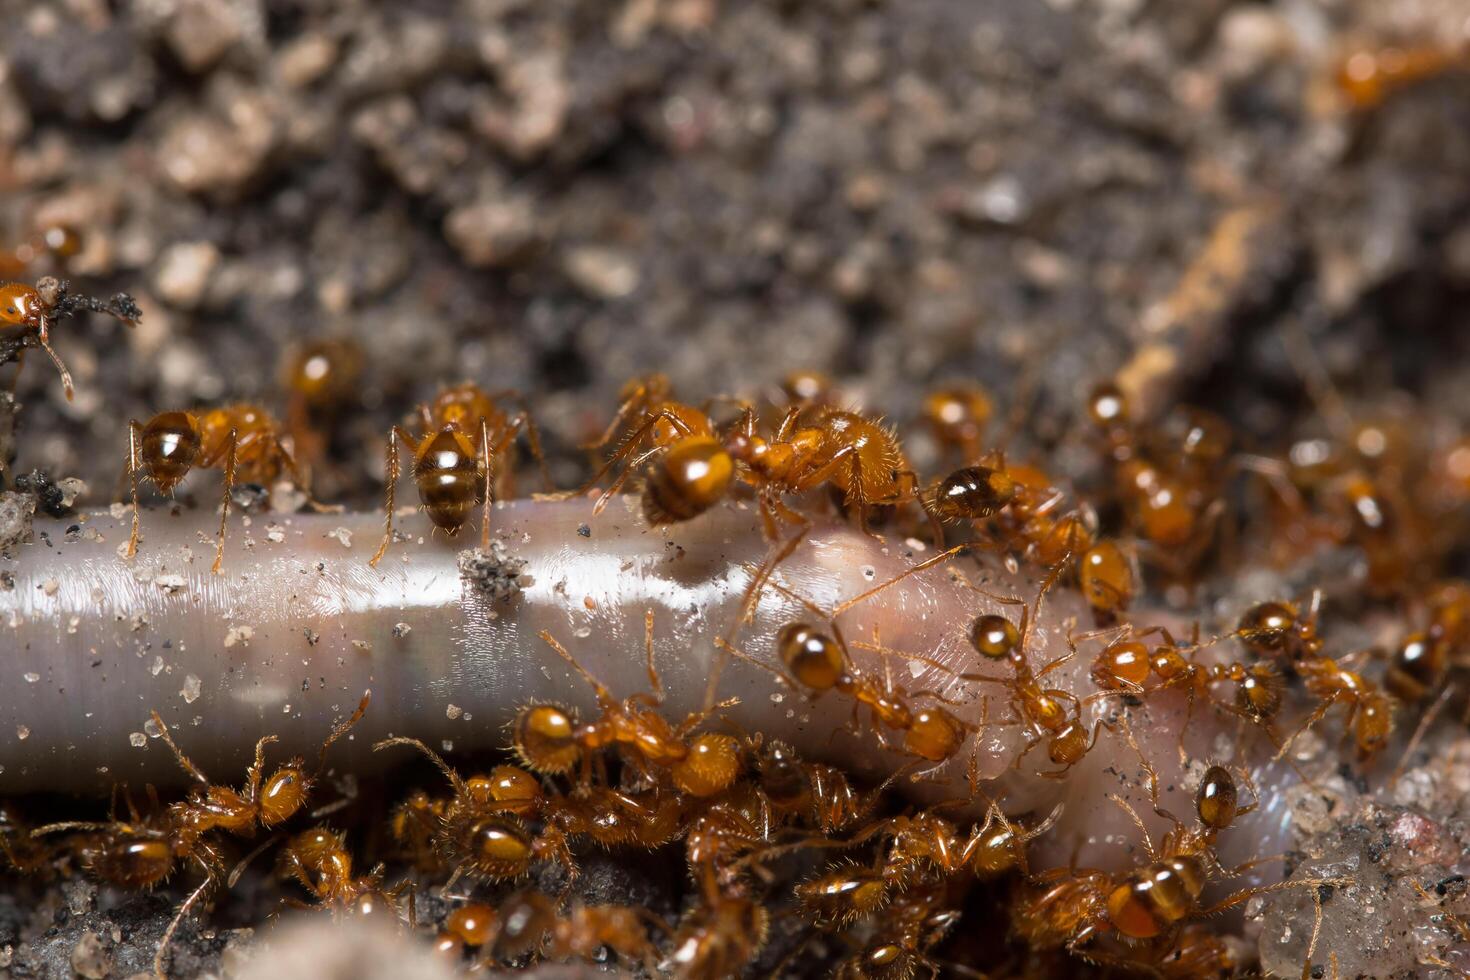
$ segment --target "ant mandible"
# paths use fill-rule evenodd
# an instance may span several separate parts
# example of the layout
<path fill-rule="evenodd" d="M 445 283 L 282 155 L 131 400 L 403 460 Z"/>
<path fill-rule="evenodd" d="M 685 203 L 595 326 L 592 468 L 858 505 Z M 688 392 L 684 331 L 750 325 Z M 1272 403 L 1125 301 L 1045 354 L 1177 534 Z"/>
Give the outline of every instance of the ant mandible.
<path fill-rule="evenodd" d="M 489 547 L 490 516 L 501 455 L 524 429 L 533 455 L 541 467 L 544 482 L 550 484 L 537 430 L 525 409 L 509 417 L 494 398 L 468 381 L 441 391 L 432 402 L 418 407 L 422 430 L 418 438 L 396 424 L 389 432 L 386 454 L 386 522 L 383 540 L 368 564 L 376 568 L 392 542 L 396 484 L 400 475 L 399 442 L 406 446 L 413 458 L 412 472 L 422 506 L 435 526 L 454 536 L 463 527 L 476 503 L 482 505 L 481 548 Z"/>
<path fill-rule="evenodd" d="M 163 412 L 141 425 L 136 419 L 129 421 L 129 443 L 126 471 L 133 509 L 131 531 L 125 555 L 130 559 L 136 554 L 140 538 L 138 475 L 141 470 L 162 494 L 169 495 L 191 470 L 221 468 L 223 475 L 221 518 L 212 573 L 221 573 L 231 496 L 237 480 L 270 486 L 284 469 L 316 510 L 330 510 L 311 497 L 308 484 L 282 434 L 280 426 L 266 410 L 254 404 L 239 403 L 197 414 L 183 411 Z"/>

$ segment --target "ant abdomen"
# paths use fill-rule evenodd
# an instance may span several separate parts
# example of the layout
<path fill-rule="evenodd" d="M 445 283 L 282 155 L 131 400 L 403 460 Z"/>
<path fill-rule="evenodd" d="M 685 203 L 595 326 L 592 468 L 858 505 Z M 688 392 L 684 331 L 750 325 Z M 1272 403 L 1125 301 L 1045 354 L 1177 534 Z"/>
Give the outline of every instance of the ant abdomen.
<path fill-rule="evenodd" d="M 446 429 L 436 433 L 420 451 L 414 471 L 414 477 L 426 512 L 433 523 L 453 534 L 468 521 L 471 512 L 484 498 L 484 474 L 474 448 L 461 432 Z"/>
<path fill-rule="evenodd" d="M 958 470 L 945 477 L 931 490 L 932 500 L 928 503 L 932 512 L 940 521 L 950 523 L 966 520 L 979 520 L 993 515 L 1011 503 L 1016 498 L 1017 484 L 1005 472 L 984 466 L 970 466 Z"/>
<path fill-rule="evenodd" d="M 734 477 L 734 461 L 719 441 L 711 436 L 697 435 L 676 441 L 646 470 L 643 506 L 645 518 L 651 525 L 662 525 L 689 520 L 701 514 L 725 497 Z"/>
<path fill-rule="evenodd" d="M 196 464 L 202 447 L 202 436 L 197 420 L 190 412 L 171 411 L 156 415 L 143 427 L 140 442 L 142 461 L 149 475 L 161 493 L 168 494 L 177 486 Z"/>

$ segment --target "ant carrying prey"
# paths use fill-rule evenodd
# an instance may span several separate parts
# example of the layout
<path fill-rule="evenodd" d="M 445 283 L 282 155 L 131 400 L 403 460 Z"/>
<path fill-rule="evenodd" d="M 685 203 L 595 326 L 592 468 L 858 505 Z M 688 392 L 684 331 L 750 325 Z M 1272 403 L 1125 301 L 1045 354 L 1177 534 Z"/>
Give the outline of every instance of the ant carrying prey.
<path fill-rule="evenodd" d="M 22 366 L 26 349 L 39 346 L 50 358 L 60 374 L 66 399 L 71 402 L 74 397 L 74 385 L 69 371 L 50 343 L 50 327 L 60 319 L 83 312 L 105 313 L 132 327 L 142 315 L 132 296 L 120 292 L 107 301 L 69 293 L 67 283 L 48 276 L 33 286 L 21 283 L 0 284 L 0 364 L 14 359 Z"/>

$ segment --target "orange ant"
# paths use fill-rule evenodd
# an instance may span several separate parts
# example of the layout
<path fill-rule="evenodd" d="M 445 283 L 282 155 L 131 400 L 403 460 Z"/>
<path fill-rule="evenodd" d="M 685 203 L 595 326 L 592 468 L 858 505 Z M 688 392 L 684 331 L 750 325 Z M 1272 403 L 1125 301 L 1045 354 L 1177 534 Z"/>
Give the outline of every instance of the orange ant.
<path fill-rule="evenodd" d="M 875 504 L 896 504 L 911 500 L 920 501 L 942 541 L 942 530 L 926 506 L 918 478 L 904 455 L 895 433 L 881 422 L 855 412 L 824 408 L 806 423 L 798 425 L 803 411 L 797 406 L 789 410 L 770 439 L 757 435 L 755 412 L 749 408 L 725 436 L 724 448 L 743 467 L 742 478 L 755 485 L 767 539 L 778 539 L 776 518 L 804 527 L 811 522 L 780 500 L 784 494 L 808 492 L 828 483 L 843 494 L 846 507 L 857 514 L 860 528 L 868 534 L 868 507 Z"/>
<path fill-rule="evenodd" d="M 95 832 L 83 845 L 83 861 L 100 880 L 130 889 L 149 890 L 168 878 L 180 861 L 194 862 L 205 878 L 185 899 L 164 933 L 154 957 L 154 974 L 164 978 L 163 963 L 174 934 L 192 909 L 212 886 L 225 880 L 223 852 L 214 835 L 223 830 L 240 837 L 253 837 L 259 827 L 268 829 L 291 818 L 306 804 L 312 785 L 325 767 L 327 750 L 364 716 L 372 695 L 367 690 L 351 717 L 335 726 L 321 746 L 317 772 L 309 775 L 301 758 L 294 759 L 264 778 L 264 747 L 278 739 L 273 734 L 258 739 L 244 792 L 215 784 L 180 750 L 157 711 L 151 713 L 151 722 L 186 773 L 198 783 L 186 800 L 142 819 L 127 798 L 131 819 L 126 821 L 56 823 L 34 830 L 33 837 L 68 830 Z"/>
<path fill-rule="evenodd" d="M 667 376 L 657 374 L 625 385 L 622 404 L 601 438 L 582 447 L 598 450 L 628 425 L 630 419 L 638 418 L 619 447 L 579 490 L 553 497 L 577 496 L 587 492 L 617 465 L 632 458 L 594 504 L 593 515 L 599 515 L 632 475 L 643 467 L 642 507 L 646 519 L 654 526 L 691 520 L 725 498 L 735 475 L 735 461 L 722 445 L 707 411 L 674 400 Z"/>
<path fill-rule="evenodd" d="M 795 692 L 814 700 L 830 689 L 852 699 L 852 716 L 847 729 L 858 735 L 860 711 L 867 707 L 871 726 L 883 747 L 942 766 L 957 754 L 973 728 L 942 706 L 916 707 L 910 701 L 921 697 L 942 700 L 934 691 L 909 692 L 893 684 L 885 662 L 885 673 L 882 685 L 865 675 L 855 664 L 835 619 L 811 602 L 772 581 L 771 586 L 828 621 L 826 632 L 803 621 L 783 625 L 776 638 L 777 653 L 786 668 L 785 672 L 760 661 L 720 636 L 714 643 L 725 652 L 771 673 L 780 683 Z M 895 746 L 889 742 L 888 732 L 902 733 L 902 744 Z"/>
<path fill-rule="evenodd" d="M 535 952 L 553 960 L 577 959 L 600 960 L 607 949 L 629 962 L 641 962 L 650 975 L 657 975 L 657 950 L 648 937 L 649 927 L 655 928 L 667 934 L 670 930 L 662 918 L 643 908 L 608 905 L 575 905 L 564 915 L 558 915 L 554 904 L 543 894 L 528 892 L 516 896 L 503 906 L 499 917 L 500 929 L 519 952 Z M 497 921 L 476 910 L 472 924 L 447 922 L 445 932 L 462 937 L 467 933 L 480 942 L 472 944 L 467 939 L 464 945 L 487 945 L 495 928 L 490 924 Z"/>
<path fill-rule="evenodd" d="M 907 889 L 885 912 L 883 924 L 876 937 L 863 948 L 840 962 L 832 975 L 839 980 L 886 980 L 915 977 L 920 969 L 928 970 L 931 977 L 940 976 L 940 966 L 928 955 L 945 937 L 959 919 L 960 913 L 952 908 L 943 889 L 930 886 Z"/>
<path fill-rule="evenodd" d="M 143 424 L 131 419 L 126 473 L 134 513 L 125 557 L 133 558 L 140 540 L 140 511 L 138 499 L 138 477 L 140 472 L 153 482 L 160 493 L 169 495 L 191 470 L 221 468 L 223 475 L 222 512 L 212 573 L 221 573 L 231 497 L 237 480 L 268 486 L 285 470 L 297 487 L 306 491 L 310 502 L 316 510 L 330 510 L 310 497 L 307 484 L 276 420 L 258 405 L 243 403 L 210 410 L 201 414 L 179 411 L 162 412 Z"/>
<path fill-rule="evenodd" d="M 1206 413 L 1190 409 L 1171 420 L 1178 431 L 1166 441 L 1160 432 L 1146 431 L 1133 421 L 1126 398 L 1116 384 L 1106 383 L 1096 387 L 1088 400 L 1088 414 L 1102 439 L 1113 468 L 1117 496 L 1128 522 L 1154 549 L 1154 557 L 1170 568 L 1183 571 L 1197 563 L 1211 543 L 1213 529 L 1223 511 L 1222 488 L 1230 439 L 1225 423 Z"/>
<path fill-rule="evenodd" d="M 291 837 L 278 857 L 277 874 L 298 881 L 324 908 L 347 909 L 360 916 L 371 917 L 385 913 L 396 919 L 398 898 L 412 885 L 407 880 L 385 891 L 383 887 L 383 864 L 378 864 L 365 876 L 354 878 L 351 855 L 346 849 L 345 834 L 318 826 Z"/>
<path fill-rule="evenodd" d="M 61 318 L 81 312 L 105 313 L 132 327 L 141 316 L 141 312 L 132 297 L 120 292 L 106 302 L 85 296 L 69 294 L 67 283 L 48 276 L 33 286 L 21 283 L 0 284 L 0 362 L 15 360 L 23 366 L 24 351 L 30 347 L 40 347 L 52 361 L 60 375 L 67 402 L 74 399 L 74 387 L 70 373 L 50 343 L 50 330 L 53 323 Z"/>
<path fill-rule="evenodd" d="M 1303 678 L 1308 692 L 1320 699 L 1320 703 L 1293 735 L 1286 739 L 1278 753 L 1278 758 L 1285 754 L 1291 742 L 1324 717 L 1335 704 L 1347 704 L 1348 710 L 1343 729 L 1352 733 L 1360 758 L 1369 759 L 1383 748 L 1392 732 L 1394 724 L 1394 699 L 1382 691 L 1375 682 L 1342 666 L 1344 661 L 1323 655 L 1296 662 L 1294 670 Z M 1362 656 L 1365 652 L 1361 651 L 1351 656 Z"/>
<path fill-rule="evenodd" d="M 418 739 L 400 736 L 382 740 L 373 746 L 374 752 L 402 744 L 417 749 L 446 776 L 454 795 L 443 807 L 432 837 L 434 850 L 445 855 L 454 865 L 453 875 L 443 888 L 447 891 L 463 876 L 494 880 L 519 878 L 527 873 L 537 860 L 551 860 L 561 864 L 569 878 L 575 878 L 579 872 L 565 835 L 555 828 L 546 827 L 540 835 L 533 835 L 519 817 L 506 810 L 494 796 L 492 781 L 483 779 L 466 780 L 441 757 Z"/>
<path fill-rule="evenodd" d="M 770 913 L 762 902 L 748 896 L 742 886 L 734 884 L 724 890 L 718 886 L 713 868 L 706 867 L 699 877 L 700 899 L 674 930 L 670 953 L 659 968 L 683 980 L 715 980 L 740 975 L 747 964 L 754 960 L 766 944 L 770 926 Z"/>
<path fill-rule="evenodd" d="M 406 446 L 413 458 L 413 475 L 421 502 L 432 523 L 452 536 L 458 534 L 476 503 L 482 506 L 481 548 L 489 548 L 490 515 L 501 456 L 522 430 L 526 431 L 532 454 L 541 467 L 544 481 L 550 485 L 537 430 L 525 409 L 508 417 L 492 396 L 468 382 L 442 390 L 433 402 L 419 406 L 421 433 L 417 438 L 401 426 L 393 426 L 388 436 L 385 486 L 386 516 L 384 538 L 368 565 L 376 567 L 392 544 L 396 485 L 400 475 L 399 442 Z"/>
<path fill-rule="evenodd" d="M 967 463 L 979 459 L 984 433 L 993 413 L 993 405 L 987 393 L 977 385 L 959 385 L 932 391 L 923 401 L 921 414 L 935 441 L 941 449 Z"/>
<path fill-rule="evenodd" d="M 664 698 L 662 683 L 654 663 L 653 614 L 650 610 L 645 617 L 645 635 L 650 693 L 635 694 L 620 702 L 546 630 L 538 635 L 594 689 L 601 714 L 593 721 L 579 725 L 573 712 L 560 706 L 545 704 L 529 705 L 520 710 L 513 724 L 515 750 L 529 769 L 549 776 L 566 773 L 581 763 L 585 776 L 597 750 L 618 747 L 646 775 L 665 773 L 678 791 L 697 797 L 709 797 L 731 786 L 741 773 L 739 742 L 729 734 L 705 733 L 689 739 L 689 733 L 714 711 L 737 703 L 730 701 L 691 715 L 675 728 L 657 711 Z"/>
<path fill-rule="evenodd" d="M 842 771 L 826 765 L 808 762 L 800 758 L 791 747 L 777 740 L 756 745 L 756 784 L 774 810 L 781 814 L 801 815 L 822 834 L 829 834 L 850 828 L 870 810 L 876 799 L 859 794 Z"/>
<path fill-rule="evenodd" d="M 1150 798 L 1155 812 L 1174 825 L 1157 848 L 1134 808 L 1120 796 L 1109 795 L 1140 829 L 1148 858 L 1147 864 L 1119 877 L 1096 869 L 1057 868 L 1034 877 L 1031 883 L 1044 889 L 1040 895 L 1015 905 L 1012 920 L 1024 939 L 1041 948 L 1060 946 L 1098 963 L 1122 967 L 1139 965 L 1138 958 L 1082 947 L 1096 937 L 1114 931 L 1128 944 L 1147 943 L 1153 951 L 1178 949 L 1177 941 L 1190 920 L 1202 919 L 1237 906 L 1256 896 L 1295 887 L 1339 884 L 1341 879 L 1302 879 L 1243 889 L 1205 908 L 1200 900 L 1207 885 L 1217 878 L 1233 877 L 1269 859 L 1256 859 L 1228 871 L 1220 866 L 1214 852 L 1214 839 L 1240 816 L 1254 810 L 1259 802 L 1240 808 L 1234 777 L 1222 766 L 1210 766 L 1195 797 L 1199 829 L 1188 829 L 1158 803 L 1158 774 L 1142 754 L 1125 723 L 1125 732 L 1148 778 Z"/>
<path fill-rule="evenodd" d="M 976 618 L 969 632 L 969 641 L 978 654 L 991 661 L 1006 661 L 1014 673 L 1009 679 L 974 673 L 957 674 L 961 680 L 1005 685 L 1011 689 L 1011 709 L 1017 721 L 1031 728 L 1031 737 L 1013 763 L 1018 769 L 1026 755 L 1041 741 L 1047 742 L 1048 757 L 1061 769 L 1039 772 L 1043 777 L 1059 778 L 1085 757 L 1095 743 L 1103 720 L 1097 718 L 1090 730 L 1082 720 L 1082 709 L 1096 701 L 1117 695 L 1118 691 L 1102 691 L 1081 700 L 1070 691 L 1041 685 L 1046 675 L 1068 663 L 1076 654 L 1076 647 L 1034 672 L 1026 650 L 1031 631 L 1037 621 L 1046 594 L 1055 583 L 1064 566 L 1057 565 L 1042 582 L 1035 601 L 1029 606 L 1018 597 L 990 596 L 997 601 L 1022 607 L 1020 628 L 999 614 L 984 614 Z"/>
<path fill-rule="evenodd" d="M 318 461 L 324 453 L 323 437 L 312 429 L 311 418 L 313 414 L 329 415 L 358 390 L 363 370 L 364 354 L 357 342 L 348 337 L 324 337 L 291 346 L 282 358 L 280 370 L 280 385 L 287 393 L 287 426 L 303 458 L 310 462 Z"/>

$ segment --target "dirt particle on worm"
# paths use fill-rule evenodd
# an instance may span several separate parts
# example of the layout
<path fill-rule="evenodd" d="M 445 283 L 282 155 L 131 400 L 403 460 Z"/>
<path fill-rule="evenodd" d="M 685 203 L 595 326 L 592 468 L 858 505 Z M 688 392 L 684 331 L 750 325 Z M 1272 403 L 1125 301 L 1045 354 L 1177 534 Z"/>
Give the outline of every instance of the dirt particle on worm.
<path fill-rule="evenodd" d="M 496 541 L 491 543 L 488 551 L 476 548 L 463 551 L 458 555 L 458 567 L 463 581 L 475 591 L 493 600 L 510 599 L 532 583 L 532 579 L 525 574 L 526 561 L 512 556 L 502 542 Z"/>

